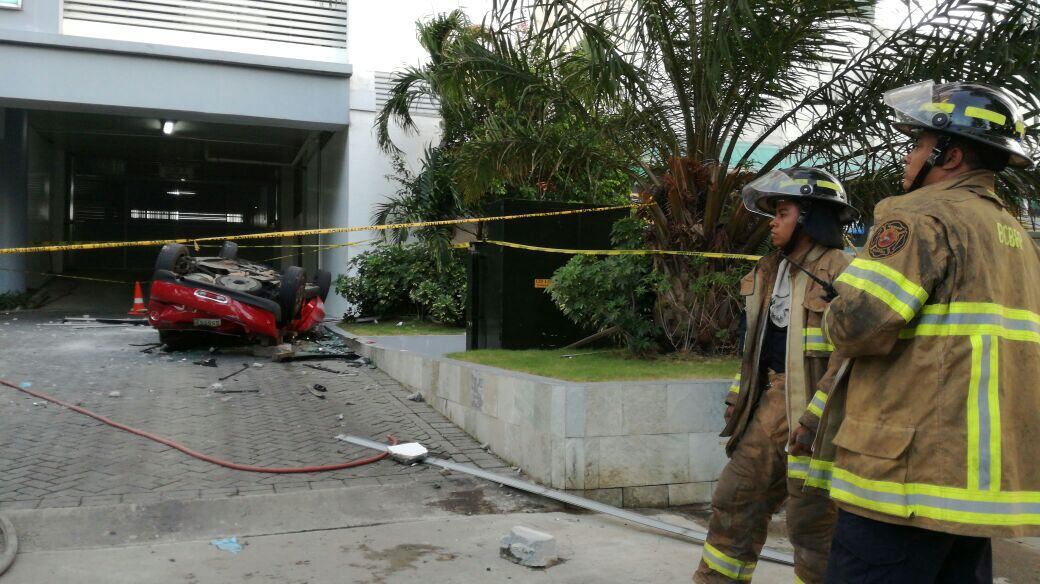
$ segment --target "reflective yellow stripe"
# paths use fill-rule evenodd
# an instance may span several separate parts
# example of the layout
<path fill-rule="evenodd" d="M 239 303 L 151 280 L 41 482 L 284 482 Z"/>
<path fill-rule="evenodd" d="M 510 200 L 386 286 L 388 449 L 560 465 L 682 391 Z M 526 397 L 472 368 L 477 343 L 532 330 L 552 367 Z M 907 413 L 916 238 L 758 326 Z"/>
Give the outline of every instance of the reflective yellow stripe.
<path fill-rule="evenodd" d="M 884 303 L 908 322 L 914 317 L 928 297 L 928 292 L 892 268 L 879 262 L 856 258 L 835 281 L 839 283 L 843 283 L 868 293 Z"/>
<path fill-rule="evenodd" d="M 833 470 L 833 462 L 818 460 L 811 460 L 807 478 L 805 480 L 805 484 L 808 486 L 828 490 L 830 487 L 831 478 Z"/>
<path fill-rule="evenodd" d="M 974 335 L 970 337 L 972 347 L 971 358 L 971 369 L 969 383 L 967 418 L 967 488 L 972 489 L 978 489 L 979 483 L 979 410 L 977 406 L 982 364 L 982 336 Z"/>
<path fill-rule="evenodd" d="M 1021 121 L 1016 120 L 1015 123 L 1015 129 L 1016 133 L 1020 135 L 1024 135 L 1025 130 L 1025 126 L 1023 122 Z"/>
<path fill-rule="evenodd" d="M 988 120 L 998 125 L 1005 125 L 1007 120 L 1006 116 L 997 112 L 973 106 L 967 106 L 964 112 L 966 116 L 971 117 Z"/>
<path fill-rule="evenodd" d="M 804 480 L 807 479 L 810 465 L 811 457 L 807 456 L 798 456 L 788 455 L 787 460 L 787 475 L 791 478 Z"/>
<path fill-rule="evenodd" d="M 750 581 L 757 563 L 758 562 L 742 562 L 723 553 L 709 543 L 704 543 L 702 558 L 710 568 L 730 578 L 742 581 Z"/>
<path fill-rule="evenodd" d="M 1000 379 L 999 372 L 999 340 L 994 337 L 991 358 L 991 377 L 988 389 L 988 402 L 990 422 L 990 440 L 989 444 L 990 460 L 990 490 L 999 491 L 1001 487 L 1002 475 L 1002 428 L 999 397 L 999 383 Z"/>
<path fill-rule="evenodd" d="M 995 491 L 941 486 L 913 483 L 906 484 L 866 479 L 841 468 L 833 468 L 830 489 L 832 498 L 868 509 L 901 517 L 919 516 L 947 522 L 976 525 L 1007 526 L 1040 525 L 1040 492 L 1030 491 Z"/>
<path fill-rule="evenodd" d="M 818 390 L 814 395 L 807 408 L 808 411 L 818 417 L 822 417 L 822 412 L 827 402 L 828 394 L 822 391 Z"/>
<path fill-rule="evenodd" d="M 834 346 L 829 343 L 822 328 L 807 327 L 803 329 L 804 345 L 804 349 L 808 351 L 817 351 L 834 352 Z"/>
<path fill-rule="evenodd" d="M 1013 340 L 1040 343 L 1040 315 L 1027 310 L 1015 309 L 992 303 L 955 302 L 948 304 L 926 305 L 911 326 L 900 331 L 900 338 L 911 338 L 915 336 L 957 336 L 988 335 Z"/>
<path fill-rule="evenodd" d="M 829 181 L 821 180 L 817 180 L 816 185 L 831 189 L 837 192 L 841 192 L 841 187 L 837 184 Z"/>
<path fill-rule="evenodd" d="M 740 373 L 737 373 L 729 389 L 729 393 L 733 394 L 734 393 L 739 393 L 740 388 L 739 384 L 741 377 Z"/>
<path fill-rule="evenodd" d="M 943 112 L 949 114 L 953 113 L 956 104 L 950 103 L 934 102 L 930 102 L 923 105 L 921 109 L 924 111 L 928 111 Z"/>
<path fill-rule="evenodd" d="M 805 584 L 805 582 L 795 574 L 795 584 Z"/>

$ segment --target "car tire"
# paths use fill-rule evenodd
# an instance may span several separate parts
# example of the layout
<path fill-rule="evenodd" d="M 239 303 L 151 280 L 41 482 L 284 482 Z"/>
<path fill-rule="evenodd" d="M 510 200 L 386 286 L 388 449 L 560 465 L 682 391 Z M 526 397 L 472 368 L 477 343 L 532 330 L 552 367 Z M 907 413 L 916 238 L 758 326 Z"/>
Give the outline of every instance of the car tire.
<path fill-rule="evenodd" d="M 303 268 L 296 266 L 290 266 L 282 273 L 277 294 L 277 302 L 281 311 L 281 324 L 286 324 L 294 320 L 302 304 L 304 287 L 306 283 L 306 275 Z"/>
<path fill-rule="evenodd" d="M 225 241 L 219 253 L 220 258 L 228 260 L 236 260 L 238 256 L 238 244 L 231 241 Z"/>
<path fill-rule="evenodd" d="M 178 275 L 183 275 L 189 272 L 191 268 L 189 260 L 189 255 L 187 247 L 181 244 L 172 243 L 164 245 L 159 254 L 155 266 L 155 271 L 166 270 Z"/>
<path fill-rule="evenodd" d="M 332 278 L 331 272 L 324 270 L 318 270 L 314 279 L 314 283 L 318 285 L 319 289 L 319 295 L 323 302 L 326 300 L 331 288 Z"/>

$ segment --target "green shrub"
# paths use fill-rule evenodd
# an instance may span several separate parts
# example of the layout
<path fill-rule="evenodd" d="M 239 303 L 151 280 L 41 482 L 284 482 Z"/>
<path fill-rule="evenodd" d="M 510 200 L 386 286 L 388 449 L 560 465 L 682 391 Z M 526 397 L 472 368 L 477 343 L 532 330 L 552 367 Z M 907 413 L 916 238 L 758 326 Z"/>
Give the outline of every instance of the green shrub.
<path fill-rule="evenodd" d="M 658 332 L 653 313 L 656 292 L 663 283 L 663 279 L 653 268 L 653 259 L 649 256 L 576 256 L 555 272 L 548 290 L 554 301 L 564 314 L 576 323 L 591 324 L 600 331 L 617 326 L 620 330 L 618 336 L 630 350 L 636 353 L 647 353 L 656 349 Z M 612 240 L 615 248 L 634 249 L 642 247 L 644 223 L 635 217 L 618 221 L 613 228 Z"/>
<path fill-rule="evenodd" d="M 350 261 L 350 275 L 340 276 L 336 282 L 336 291 L 353 305 L 346 317 L 375 316 L 392 317 L 413 315 L 421 320 L 428 320 L 447 325 L 461 325 L 464 319 L 466 277 L 463 251 L 452 251 L 446 261 L 428 246 L 420 243 L 400 245 L 391 243 L 380 243 L 372 250 L 364 252 Z"/>

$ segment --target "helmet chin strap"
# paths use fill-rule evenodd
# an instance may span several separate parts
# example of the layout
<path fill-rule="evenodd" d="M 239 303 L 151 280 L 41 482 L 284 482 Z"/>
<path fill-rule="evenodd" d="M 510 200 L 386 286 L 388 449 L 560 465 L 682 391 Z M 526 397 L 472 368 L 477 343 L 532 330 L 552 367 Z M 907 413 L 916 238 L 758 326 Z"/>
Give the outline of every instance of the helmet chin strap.
<path fill-rule="evenodd" d="M 927 176 L 935 165 L 941 163 L 944 159 L 951 140 L 950 136 L 942 133 L 938 138 L 936 144 L 933 148 L 931 153 L 917 173 L 907 193 L 914 191 L 921 187 Z"/>
<path fill-rule="evenodd" d="M 786 256 L 791 254 L 797 244 L 799 237 L 803 231 L 807 213 L 809 208 L 809 201 L 804 202 L 806 203 L 798 205 L 800 210 L 797 222 L 789 240 L 782 248 L 783 254 Z"/>

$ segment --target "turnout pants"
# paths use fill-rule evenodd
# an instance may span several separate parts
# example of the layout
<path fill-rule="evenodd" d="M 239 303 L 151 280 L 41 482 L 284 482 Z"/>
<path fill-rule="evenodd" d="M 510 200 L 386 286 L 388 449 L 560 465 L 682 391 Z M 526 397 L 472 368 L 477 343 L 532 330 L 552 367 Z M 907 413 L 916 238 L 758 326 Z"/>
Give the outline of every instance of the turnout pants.
<path fill-rule="evenodd" d="M 851 582 L 867 584 L 988 584 L 993 582 L 991 540 L 987 538 L 964 536 L 932 531 L 910 526 L 891 524 L 859 516 L 842 510 L 839 514 L 826 576 L 827 584 L 843 584 Z"/>
<path fill-rule="evenodd" d="M 771 516 L 786 502 L 786 521 L 790 540 L 794 547 L 796 581 L 808 584 L 823 583 L 836 513 L 834 505 L 826 496 L 799 491 L 789 496 L 786 446 L 789 436 L 783 374 L 770 374 L 769 387 L 760 397 L 751 421 L 721 475 L 712 497 L 712 512 L 707 539 L 700 564 L 693 578 L 698 584 L 708 584 L 750 581 L 766 537 Z"/>

